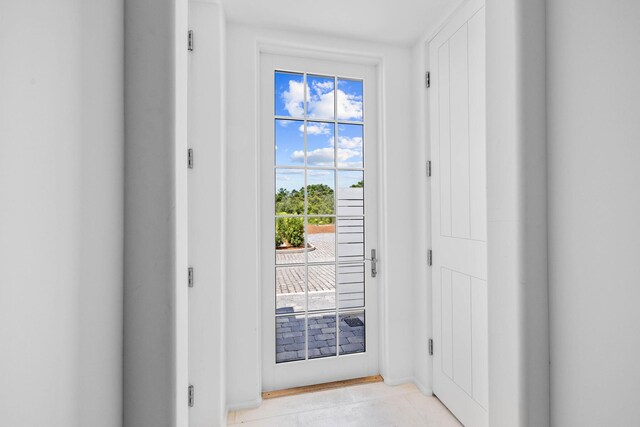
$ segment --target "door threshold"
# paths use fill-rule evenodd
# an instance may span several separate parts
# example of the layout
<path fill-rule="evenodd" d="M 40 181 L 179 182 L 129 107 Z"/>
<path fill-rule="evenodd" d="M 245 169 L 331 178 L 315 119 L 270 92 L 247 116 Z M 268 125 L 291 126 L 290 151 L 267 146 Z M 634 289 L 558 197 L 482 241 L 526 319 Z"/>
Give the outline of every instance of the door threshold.
<path fill-rule="evenodd" d="M 320 391 L 346 387 L 357 385 L 381 382 L 385 381 L 381 375 L 370 376 L 331 382 L 313 385 L 304 386 L 272 391 L 262 393 L 262 399 L 268 399 L 289 396 Z"/>

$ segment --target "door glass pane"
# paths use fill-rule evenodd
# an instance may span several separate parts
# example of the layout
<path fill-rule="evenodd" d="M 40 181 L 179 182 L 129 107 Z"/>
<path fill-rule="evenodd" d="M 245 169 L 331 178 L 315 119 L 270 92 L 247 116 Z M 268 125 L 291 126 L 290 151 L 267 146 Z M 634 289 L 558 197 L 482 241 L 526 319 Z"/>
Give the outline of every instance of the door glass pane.
<path fill-rule="evenodd" d="M 336 356 L 336 314 L 334 312 L 319 314 L 312 314 L 308 316 L 308 340 L 309 358 L 319 358 L 332 356 Z"/>
<path fill-rule="evenodd" d="M 360 80 L 338 79 L 337 104 L 337 112 L 338 120 L 357 121 L 363 121 L 363 82 Z"/>
<path fill-rule="evenodd" d="M 364 173 L 361 171 L 341 171 L 338 171 L 338 215 L 344 216 L 364 215 Z"/>
<path fill-rule="evenodd" d="M 334 111 L 334 83 L 335 85 L 334 77 L 329 77 L 309 75 L 307 76 L 308 86 L 308 91 L 307 100 L 308 98 L 307 112 L 309 118 L 333 120 L 335 116 Z"/>
<path fill-rule="evenodd" d="M 308 122 L 306 130 L 307 132 L 307 165 L 311 166 L 330 167 L 334 167 L 334 160 L 335 154 L 334 141 L 335 127 L 334 123 L 316 122 Z"/>
<path fill-rule="evenodd" d="M 337 222 L 338 250 L 338 260 L 341 262 L 350 262 L 364 260 L 364 217 L 338 217 Z"/>
<path fill-rule="evenodd" d="M 363 125 L 345 124 L 340 124 L 338 127 L 338 145 L 337 149 L 338 167 L 343 168 L 363 168 L 363 144 L 364 138 L 363 129 Z"/>
<path fill-rule="evenodd" d="M 335 275 L 336 267 L 334 264 L 328 264 L 324 265 L 308 265 L 308 301 L 309 311 L 327 310 L 336 308 L 336 279 Z"/>
<path fill-rule="evenodd" d="M 306 275 L 304 266 L 298 267 L 282 267 L 276 268 L 276 314 L 290 314 L 296 312 L 302 312 L 306 311 Z"/>
<path fill-rule="evenodd" d="M 364 257 L 365 251 L 363 81 L 276 70 L 274 97 L 274 157 L 275 271 L 276 362 L 280 363 L 364 352 L 365 270 Z"/>
<path fill-rule="evenodd" d="M 275 178 L 275 186 L 276 190 L 275 197 L 275 215 L 300 215 L 304 214 L 304 200 L 305 196 L 304 191 L 305 174 L 303 169 L 276 169 Z"/>
<path fill-rule="evenodd" d="M 300 121 L 275 119 L 275 157 L 277 166 L 300 166 L 304 165 L 304 122 Z"/>
<path fill-rule="evenodd" d="M 308 245 L 308 262 L 313 263 L 324 262 L 335 262 L 336 240 L 336 234 L 335 217 L 308 217 L 307 233 Z"/>
<path fill-rule="evenodd" d="M 275 72 L 275 115 L 278 116 L 304 118 L 304 75 L 300 74 L 283 72 Z"/>
<path fill-rule="evenodd" d="M 357 311 L 359 312 L 341 313 L 339 317 L 339 335 L 340 341 L 339 350 L 339 354 L 343 355 L 357 353 L 365 352 L 365 311 Z"/>
<path fill-rule="evenodd" d="M 294 316 L 286 316 L 276 317 L 276 362 L 286 362 L 298 360 L 305 360 L 305 315 L 296 315 Z"/>
<path fill-rule="evenodd" d="M 307 170 L 307 214 L 312 215 L 333 215 L 335 212 L 335 170 Z"/>
<path fill-rule="evenodd" d="M 278 217 L 275 221 L 275 254 L 276 264 L 303 264 L 306 258 L 304 224 L 304 217 Z"/>
<path fill-rule="evenodd" d="M 339 309 L 348 309 L 364 307 L 365 303 L 365 263 L 359 263 L 357 264 L 342 264 L 338 265 L 338 279 Z"/>

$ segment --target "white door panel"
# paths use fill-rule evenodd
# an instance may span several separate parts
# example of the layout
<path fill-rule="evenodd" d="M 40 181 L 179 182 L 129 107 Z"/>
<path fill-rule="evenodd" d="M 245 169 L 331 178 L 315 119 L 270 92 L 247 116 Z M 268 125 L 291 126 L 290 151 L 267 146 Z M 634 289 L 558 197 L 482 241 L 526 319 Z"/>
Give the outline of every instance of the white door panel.
<path fill-rule="evenodd" d="M 467 34 L 466 25 L 463 25 L 449 41 L 450 105 L 450 162 L 451 187 L 450 188 L 452 237 L 468 238 L 470 227 L 469 194 L 469 132 L 468 85 Z"/>
<path fill-rule="evenodd" d="M 434 392 L 464 425 L 471 427 L 488 425 L 487 253 L 486 240 L 486 180 L 484 3 L 478 0 L 468 3 L 434 39 L 430 44 L 430 57 L 432 61 L 432 79 L 431 106 L 433 175 L 432 179 L 433 247 L 434 382 Z"/>
<path fill-rule="evenodd" d="M 377 279 L 372 277 L 370 261 L 365 260 L 377 246 L 377 107 L 376 70 L 373 66 L 261 53 L 260 100 L 261 237 L 262 345 L 262 390 L 267 391 L 378 374 L 378 350 Z M 299 232 L 305 239 L 294 244 L 292 237 L 280 231 L 299 221 Z M 351 84 L 361 85 L 361 96 L 345 98 Z"/>
<path fill-rule="evenodd" d="M 486 241 L 487 231 L 487 204 L 486 151 L 485 83 L 485 69 L 486 65 L 484 44 L 485 36 L 485 15 L 484 9 L 477 12 L 467 23 L 468 35 L 469 88 L 469 129 L 470 173 L 470 238 L 476 240 Z"/>

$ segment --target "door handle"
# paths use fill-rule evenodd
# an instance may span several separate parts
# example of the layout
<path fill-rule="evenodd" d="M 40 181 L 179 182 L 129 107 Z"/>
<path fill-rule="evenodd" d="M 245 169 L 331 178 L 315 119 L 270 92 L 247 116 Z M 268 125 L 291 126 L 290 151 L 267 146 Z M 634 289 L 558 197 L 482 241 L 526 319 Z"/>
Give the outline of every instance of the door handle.
<path fill-rule="evenodd" d="M 365 260 L 370 261 L 371 261 L 371 277 L 375 278 L 377 275 L 377 265 L 378 261 L 376 251 L 376 249 L 371 249 L 371 258 L 364 258 Z"/>

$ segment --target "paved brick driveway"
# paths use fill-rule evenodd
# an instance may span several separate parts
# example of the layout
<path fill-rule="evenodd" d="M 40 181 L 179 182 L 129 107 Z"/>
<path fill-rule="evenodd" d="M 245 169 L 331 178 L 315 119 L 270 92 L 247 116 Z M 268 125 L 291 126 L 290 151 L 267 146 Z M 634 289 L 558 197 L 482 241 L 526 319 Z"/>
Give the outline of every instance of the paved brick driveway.
<path fill-rule="evenodd" d="M 305 271 L 304 267 L 276 268 L 276 294 L 299 293 L 304 293 L 304 277 Z M 335 261 L 335 233 L 322 233 L 320 234 L 312 234 L 308 236 L 309 243 L 316 248 L 309 252 L 309 262 L 331 262 Z M 309 265 L 309 292 L 330 291 L 335 291 L 335 265 L 319 265 L 315 266 Z M 276 258 L 277 264 L 281 264 L 304 263 L 304 253 L 277 253 Z"/>
<path fill-rule="evenodd" d="M 309 262 L 331 262 L 335 261 L 335 233 L 320 233 L 318 234 L 312 234 L 308 235 L 308 242 L 316 248 L 316 249 L 309 252 Z M 303 264 L 305 260 L 303 252 L 297 253 L 276 253 L 276 262 L 278 265 L 283 264 L 293 264 L 298 263 Z"/>

